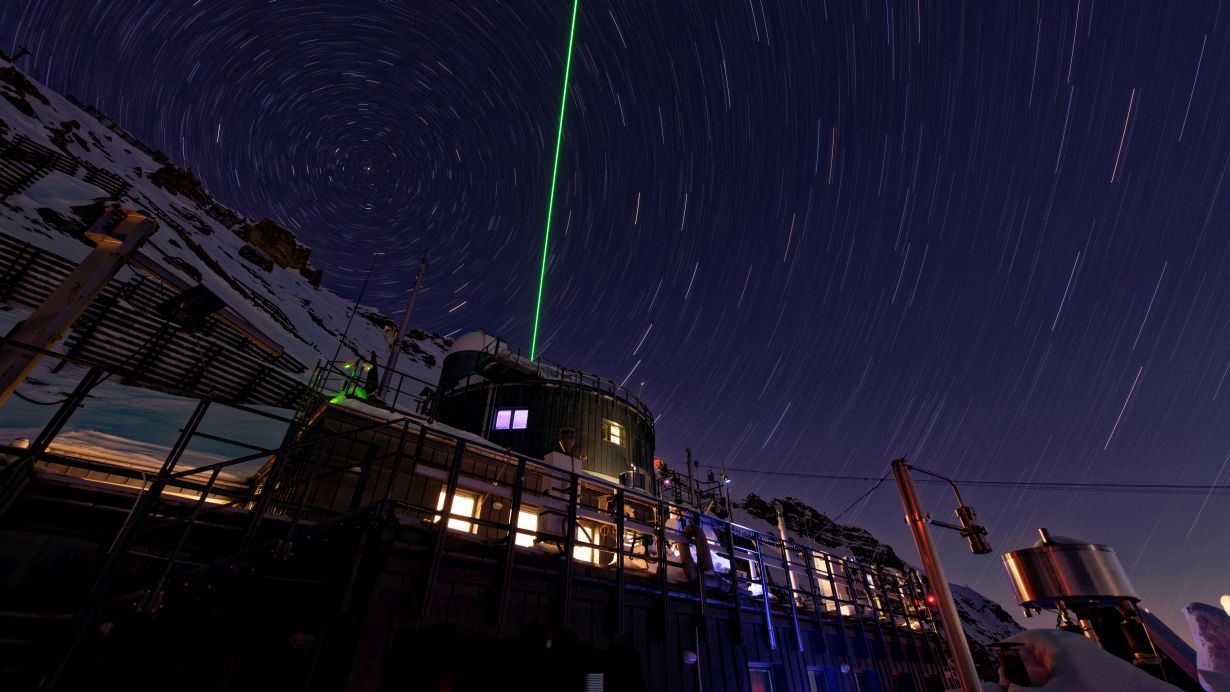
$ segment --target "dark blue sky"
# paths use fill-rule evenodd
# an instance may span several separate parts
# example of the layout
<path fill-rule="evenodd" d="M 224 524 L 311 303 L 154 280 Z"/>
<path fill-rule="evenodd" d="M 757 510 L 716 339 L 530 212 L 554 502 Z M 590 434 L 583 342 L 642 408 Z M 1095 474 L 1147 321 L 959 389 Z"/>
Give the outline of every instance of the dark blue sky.
<path fill-rule="evenodd" d="M 835 515 L 870 485 L 777 474 L 881 475 L 896 455 L 965 479 L 1230 484 L 1230 177 L 1230 18 L 1218 2 L 1132 0 L 987 3 L 816 0 L 582 1 L 543 320 L 545 357 L 628 381 L 658 414 L 659 452 L 675 463 L 690 446 L 704 463 L 759 470 L 733 473 L 739 491 L 795 495 Z M 251 216 L 271 216 L 298 232 L 335 290 L 354 296 L 373 251 L 387 252 L 368 301 L 397 312 L 422 252 L 432 260 L 415 323 L 442 333 L 481 327 L 528 346 L 570 4 L 562 0 L 295 2 L 179 0 L 113 2 L 10 0 L 0 5 L 0 47 L 30 46 L 24 67 L 54 88 L 96 105 L 134 133 L 194 169 L 220 200 Z M 1037 526 L 1117 546 L 1151 609 L 1178 624 L 1177 607 L 1230 592 L 1230 496 L 1201 494 L 1099 493 L 985 487 L 966 490 L 1001 550 L 1025 546 Z M 892 485 L 888 483 L 848 516 L 913 556 Z M 951 576 L 1005 601 L 1010 598 L 998 559 L 969 557 L 953 535 L 946 552 Z M 937 516 L 950 509 L 941 488 L 925 492 Z"/>

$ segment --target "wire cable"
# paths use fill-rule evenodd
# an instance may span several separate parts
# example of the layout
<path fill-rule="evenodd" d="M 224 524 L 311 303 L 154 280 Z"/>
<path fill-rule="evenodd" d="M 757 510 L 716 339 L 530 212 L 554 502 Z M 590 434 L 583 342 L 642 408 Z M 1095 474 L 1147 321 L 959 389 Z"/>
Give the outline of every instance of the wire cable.
<path fill-rule="evenodd" d="M 994 488 L 1097 492 L 1109 492 L 1147 494 L 1203 494 L 1230 495 L 1230 485 L 1218 484 L 1127 483 L 1110 483 L 1055 481 L 1021 481 L 953 479 L 958 484 L 970 486 Z M 865 482 L 876 481 L 878 486 L 888 474 L 880 478 L 863 476 L 760 470 L 748 468 L 727 467 L 727 471 L 763 475 L 824 480 Z M 939 484 L 948 482 L 936 479 L 922 478 L 914 482 L 922 484 Z"/>
<path fill-rule="evenodd" d="M 23 395 L 20 391 L 14 391 L 13 394 L 19 398 L 31 404 L 42 406 L 49 406 L 64 404 L 68 399 L 62 399 L 58 401 L 42 402 Z"/>
<path fill-rule="evenodd" d="M 891 473 L 891 469 L 878 479 L 875 484 L 854 502 L 839 513 L 832 519 L 834 523 L 850 510 L 870 496 L 875 490 L 879 488 Z"/>

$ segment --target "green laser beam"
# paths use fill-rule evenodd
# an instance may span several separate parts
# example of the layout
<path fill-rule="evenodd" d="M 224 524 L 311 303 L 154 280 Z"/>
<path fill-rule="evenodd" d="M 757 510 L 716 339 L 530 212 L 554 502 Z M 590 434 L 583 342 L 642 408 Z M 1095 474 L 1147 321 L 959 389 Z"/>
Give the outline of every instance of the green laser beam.
<path fill-rule="evenodd" d="M 536 352 L 541 313 L 542 300 L 548 256 L 550 231 L 552 221 L 563 132 L 576 24 L 580 0 L 574 0 L 570 29 L 565 71 L 561 99 L 556 142 L 543 245 L 539 280 L 531 345 L 531 361 L 536 360 Z"/>

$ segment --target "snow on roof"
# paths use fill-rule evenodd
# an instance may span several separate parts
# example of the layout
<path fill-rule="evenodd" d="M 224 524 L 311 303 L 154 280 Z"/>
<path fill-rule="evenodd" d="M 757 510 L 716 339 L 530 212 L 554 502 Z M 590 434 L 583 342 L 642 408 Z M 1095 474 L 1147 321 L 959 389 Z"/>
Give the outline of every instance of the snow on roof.
<path fill-rule="evenodd" d="M 489 346 L 498 340 L 481 330 L 477 330 L 468 333 L 456 338 L 448 352 L 450 354 L 461 352 L 480 352 L 486 350 Z"/>

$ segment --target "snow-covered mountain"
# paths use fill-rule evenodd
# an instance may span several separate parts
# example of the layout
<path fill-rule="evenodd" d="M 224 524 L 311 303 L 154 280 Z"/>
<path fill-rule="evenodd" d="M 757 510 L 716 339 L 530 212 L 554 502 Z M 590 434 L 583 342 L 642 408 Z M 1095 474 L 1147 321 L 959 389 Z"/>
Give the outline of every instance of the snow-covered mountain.
<path fill-rule="evenodd" d="M 104 203 L 112 199 L 132 209 L 150 212 L 161 224 L 148 246 L 146 251 L 178 272 L 187 283 L 202 283 L 270 335 L 299 360 L 309 364 L 332 355 L 351 308 L 349 301 L 319 287 L 322 273 L 310 265 L 311 250 L 298 243 L 291 232 L 269 219 L 254 221 L 216 202 L 191 172 L 175 165 L 164 155 L 145 146 L 93 108 L 78 105 L 36 83 L 9 62 L 0 59 L 0 137 L 6 146 L 28 142 L 61 155 L 69 160 L 16 185 L 16 194 L 6 195 L 0 208 L 0 231 L 76 261 L 92 247 L 81 239 L 81 231 L 97 219 Z M 372 310 L 362 309 L 350 330 L 344 350 L 362 356 L 386 351 L 396 323 Z M 426 376 L 446 345 L 443 339 L 419 332 L 402 361 L 422 365 Z M 287 320 L 288 314 L 307 318 Z"/>
<path fill-rule="evenodd" d="M 892 546 L 880 542 L 866 530 L 856 526 L 835 523 L 827 516 L 796 497 L 780 498 L 788 534 L 802 545 L 818 544 L 820 548 L 838 554 L 847 554 L 863 564 L 878 564 L 899 569 L 907 564 L 897 555 Z M 994 680 L 998 678 L 998 665 L 990 645 L 1024 630 L 998 603 L 965 586 L 951 583 L 951 588 L 978 670 L 983 679 Z M 750 494 L 737 504 L 735 521 L 759 530 L 776 534 L 776 513 L 771 499 L 767 501 L 754 494 Z"/>
<path fill-rule="evenodd" d="M 298 242 L 292 233 L 270 219 L 252 220 L 216 201 L 191 172 L 174 164 L 167 156 L 148 147 L 96 109 L 59 95 L 34 81 L 0 54 L 0 234 L 76 263 L 93 248 L 82 232 L 99 218 L 106 206 L 114 204 L 155 217 L 160 227 L 141 250 L 185 286 L 203 284 L 240 317 L 284 349 L 287 355 L 302 365 L 292 375 L 306 382 L 315 363 L 330 359 L 338 349 L 342 359 L 386 354 L 398 323 L 371 308 L 359 308 L 342 346 L 338 347 L 354 303 L 320 287 L 321 272 L 310 265 L 311 250 Z M 93 399 L 110 399 L 138 412 L 112 430 L 88 422 L 80 424 L 108 435 L 128 435 L 154 428 L 147 416 L 163 415 L 172 421 L 185 408 L 166 395 L 106 383 Z M 403 341 L 398 370 L 433 383 L 449 341 L 426 331 L 412 330 Z M 0 435 L 8 435 L 3 441 L 37 430 L 49 409 L 13 399 L 0 414 Z M 44 363 L 21 389 L 27 400 L 54 400 L 71 387 L 80 373 L 53 371 Z M 30 311 L 0 291 L 0 333 L 5 333 Z M 15 279 L 11 267 L 0 266 L 0 287 Z M 137 270 L 126 268 L 115 279 L 130 280 Z M 145 437 L 136 442 L 162 444 L 164 440 Z"/>

